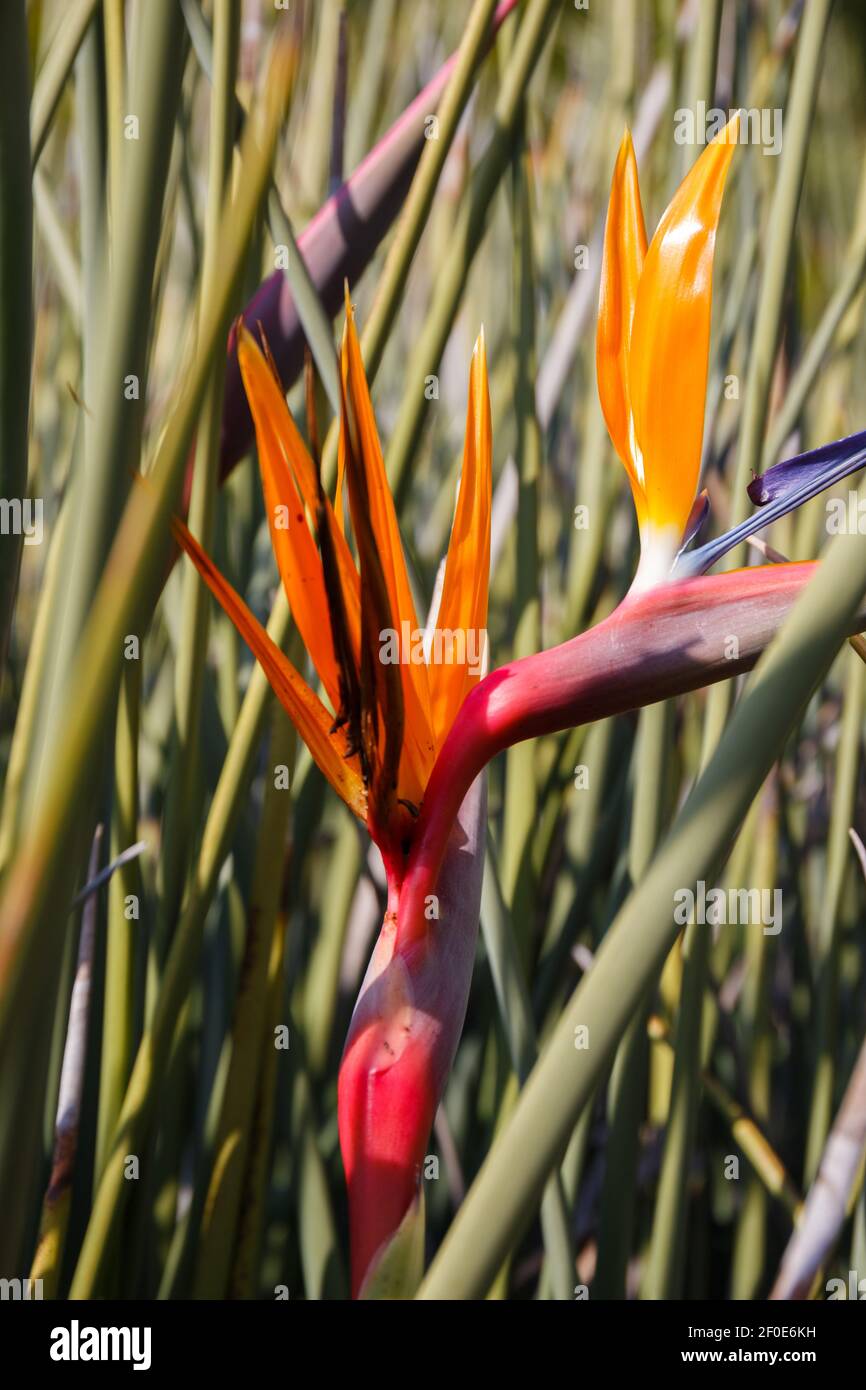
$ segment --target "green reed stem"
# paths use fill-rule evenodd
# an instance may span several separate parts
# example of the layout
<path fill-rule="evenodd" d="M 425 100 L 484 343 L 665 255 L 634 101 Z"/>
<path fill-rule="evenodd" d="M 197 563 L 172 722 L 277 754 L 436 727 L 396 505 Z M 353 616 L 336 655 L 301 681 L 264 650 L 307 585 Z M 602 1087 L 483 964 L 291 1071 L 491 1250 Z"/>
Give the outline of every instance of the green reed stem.
<path fill-rule="evenodd" d="M 651 1000 L 647 992 L 619 1046 L 612 1073 L 608 1099 L 609 1131 L 599 1230 L 599 1256 L 592 1294 L 603 1299 L 625 1297 L 627 1267 L 633 1240 L 640 1127 L 645 1113 L 648 1049 L 646 1024 Z M 635 759 L 634 797 L 629 845 L 629 885 L 639 884 L 647 871 L 662 834 L 666 818 L 665 781 L 670 757 L 673 706 L 663 703 L 643 709 L 640 714 Z"/>
<path fill-rule="evenodd" d="M 813 1031 L 814 1067 L 804 1165 L 805 1186 L 811 1185 L 818 1168 L 833 1118 L 838 1059 L 838 1000 L 841 946 L 841 901 L 852 858 L 848 831 L 853 822 L 859 774 L 866 668 L 858 656 L 850 652 L 845 655 L 846 669 L 840 737 L 835 756 L 835 772 L 828 834 L 826 875 L 816 935 L 814 961 L 815 982 Z"/>
<path fill-rule="evenodd" d="M 242 807 L 272 691 L 262 670 L 255 666 L 210 807 L 190 890 L 171 946 L 152 1019 L 141 1040 L 114 1137 L 112 1148 L 97 1192 L 72 1285 L 72 1297 L 90 1297 L 97 1290 L 104 1264 L 114 1244 L 130 1186 L 124 1179 L 124 1155 L 143 1149 L 165 1066 L 171 1050 L 177 1020 L 189 990 L 201 942 L 204 921 Z M 285 642 L 290 622 L 287 602 L 279 595 L 268 628 L 271 637 L 281 647 Z"/>
<path fill-rule="evenodd" d="M 101 1176 L 128 1082 L 134 1046 L 135 967 L 138 935 L 142 929 L 141 917 L 143 888 L 140 865 L 136 858 L 120 867 L 109 882 L 106 934 L 105 984 L 95 1173 L 96 1181 Z M 128 662 L 121 678 L 114 752 L 114 794 L 112 800 L 110 851 L 112 859 L 134 842 L 138 835 L 139 762 L 138 753 L 141 688 L 141 662 Z"/>
<path fill-rule="evenodd" d="M 277 773 L 284 766 L 293 775 L 297 739 L 294 729 L 282 710 L 275 706 L 273 730 L 252 891 L 247 914 L 247 934 L 231 1033 L 232 1049 L 215 1143 L 214 1158 L 196 1253 L 194 1296 L 201 1298 L 224 1298 L 230 1274 L 240 1212 L 240 1202 L 245 1171 L 250 1157 L 249 1142 L 256 1098 L 265 1049 L 275 1047 L 275 1037 L 266 1038 L 263 1023 L 267 1016 L 268 971 L 282 887 L 285 847 L 292 809 L 292 796 Z"/>
<path fill-rule="evenodd" d="M 542 642 L 539 579 L 538 517 L 542 458 L 542 447 L 535 402 L 536 350 L 534 260 L 531 197 L 525 153 L 518 153 L 514 160 L 513 195 L 515 247 L 516 322 L 514 336 L 515 368 L 514 404 L 516 419 L 515 459 L 518 478 L 515 591 L 513 609 L 513 659 L 539 651 Z M 528 967 L 532 945 L 534 879 L 531 853 L 533 833 L 538 818 L 538 788 L 536 778 L 536 746 L 529 740 L 509 749 L 506 758 L 501 860 L 503 893 L 517 934 L 524 966 Z"/>
<path fill-rule="evenodd" d="M 0 497 L 22 508 L 22 518 L 17 528 L 5 526 L 0 548 L 0 685 L 3 677 L 23 543 L 23 507 L 26 493 L 31 351 L 33 330 L 32 307 L 32 237 L 31 154 L 25 132 L 22 137 L 22 115 L 29 107 L 29 61 L 25 0 L 12 0 L 0 8 Z"/>
<path fill-rule="evenodd" d="M 73 0 L 65 8 L 57 26 L 51 47 L 42 64 L 34 88 L 30 111 L 30 141 L 32 153 L 32 163 L 35 168 L 44 147 L 56 109 L 88 27 L 100 0 Z M 29 66 L 29 56 L 19 71 L 25 79 Z M 9 12 L 19 7 L 17 3 L 3 7 Z M 20 132 L 20 112 L 28 106 L 26 100 L 18 109 Z M 12 56 L 13 49 L 7 48 L 4 40 L 4 52 Z"/>
<path fill-rule="evenodd" d="M 399 507 L 407 483 L 409 462 L 416 450 L 426 415 L 425 383 L 428 376 L 435 375 L 461 299 L 471 265 L 482 240 L 492 199 L 511 159 L 514 137 L 521 114 L 524 94 L 560 7 L 555 0 L 529 0 L 501 81 L 494 117 L 495 132 L 475 171 L 453 232 L 448 260 L 439 281 L 423 327 L 406 368 L 404 394 L 385 460 L 389 479 Z"/>
<path fill-rule="evenodd" d="M 748 1078 L 747 1107 L 763 1131 L 767 1130 L 770 1120 L 773 1032 L 769 1012 L 769 1000 L 774 938 L 755 923 L 746 924 L 746 971 L 740 1017 L 745 1043 L 745 1068 Z M 768 1192 L 758 1173 L 748 1174 L 735 1232 L 731 1276 L 731 1298 L 736 1299 L 754 1299 L 760 1295 L 767 1254 Z M 750 886 L 772 892 L 777 884 L 778 852 L 778 817 L 776 788 L 771 777 L 762 799 Z"/>
<path fill-rule="evenodd" d="M 784 142 L 764 243 L 768 250 L 760 286 L 748 369 L 729 525 L 735 525 L 745 517 L 749 505 L 746 487 L 753 473 L 759 472 L 772 376 L 781 329 L 784 295 L 811 130 L 825 37 L 832 0 L 807 0 L 802 23 L 786 110 Z M 741 562 L 739 549 L 726 558 L 728 569 Z"/>
<path fill-rule="evenodd" d="M 498 873 L 496 848 L 488 833 L 487 853 L 482 891 L 481 926 L 493 981 L 501 1025 L 507 1041 L 512 1066 L 521 1085 L 526 1081 L 537 1058 L 538 1048 L 521 950 L 512 926 L 512 918 L 503 896 Z M 547 1182 L 541 1204 L 541 1224 L 546 1256 L 545 1264 L 554 1299 L 571 1299 L 574 1280 L 574 1260 L 570 1231 L 569 1209 L 566 1203 L 560 1175 L 555 1172 Z"/>
<path fill-rule="evenodd" d="M 188 861 L 191 831 L 196 821 L 200 764 L 201 703 L 209 625 L 210 598 L 207 588 L 190 560 L 182 558 L 182 610 L 175 679 L 175 743 L 166 792 L 162 846 L 159 940 L 163 943 L 170 932 L 182 894 Z M 214 10 L 213 78 L 211 93 L 208 162 L 208 198 L 205 218 L 201 288 L 202 302 L 207 303 L 214 295 L 223 272 L 219 261 L 221 217 L 233 150 L 234 90 L 240 27 L 240 0 L 218 0 Z M 215 355 L 197 430 L 188 526 L 207 552 L 211 549 L 216 502 L 223 393 L 226 359 L 223 353 Z M 222 329 L 228 330 L 228 313 Z"/>

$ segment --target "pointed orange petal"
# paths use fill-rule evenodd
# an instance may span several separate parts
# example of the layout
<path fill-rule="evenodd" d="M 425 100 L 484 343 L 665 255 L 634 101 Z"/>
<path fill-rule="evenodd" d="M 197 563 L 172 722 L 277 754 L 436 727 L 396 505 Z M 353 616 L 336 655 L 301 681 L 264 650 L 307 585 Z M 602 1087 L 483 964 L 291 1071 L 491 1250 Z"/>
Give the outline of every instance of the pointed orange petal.
<path fill-rule="evenodd" d="M 268 522 L 277 563 L 295 621 L 329 697 L 337 709 L 339 677 L 320 556 L 305 513 L 306 507 L 314 518 L 319 501 L 315 469 L 272 372 L 250 333 L 242 329 L 238 335 L 238 359 L 254 423 Z M 348 626 L 356 658 L 359 650 L 360 602 L 358 573 L 344 539 L 333 525 L 334 549 Z"/>
<path fill-rule="evenodd" d="M 714 244 L 727 172 L 736 142 L 738 122 L 736 115 L 709 145 L 686 176 L 664 214 L 647 253 L 638 288 L 628 366 L 635 439 L 643 457 L 647 519 L 653 527 L 679 541 L 696 493 L 701 455 L 710 335 Z"/>
<path fill-rule="evenodd" d="M 647 242 L 641 203 L 636 161 L 630 132 L 626 130 L 619 150 L 613 175 L 605 229 L 597 331 L 596 358 L 599 398 L 612 442 L 629 475 L 640 524 L 644 513 L 643 486 L 632 451 L 628 364 L 638 286 L 647 249 Z"/>
<path fill-rule="evenodd" d="M 463 463 L 436 626 L 441 647 L 438 661 L 435 640 L 428 659 L 434 727 L 438 746 L 442 743 L 468 691 L 479 679 L 480 669 L 471 669 L 483 655 L 489 586 L 492 449 L 491 419 L 485 346 L 483 329 L 472 353 Z M 460 662 L 446 660 L 449 650 L 465 658 Z"/>
<path fill-rule="evenodd" d="M 370 523 L 379 551 L 391 611 L 396 629 L 402 634 L 402 625 L 406 623 L 413 638 L 419 630 L 405 563 L 394 504 L 388 484 L 352 310 L 347 291 L 346 306 L 346 325 L 343 340 L 341 362 L 347 400 L 357 424 L 360 460 L 366 476 Z M 423 661 L 407 660 L 400 668 L 405 710 L 404 756 L 401 762 L 401 796 L 416 802 L 432 769 L 435 752 L 426 665 Z M 403 773 L 412 781 L 411 789 L 403 784 Z"/>
<path fill-rule="evenodd" d="M 263 669 L 278 698 L 307 746 L 316 763 L 333 788 L 359 818 L 366 819 L 366 796 L 357 760 L 345 757 L 345 739 L 341 733 L 331 733 L 332 716 L 252 613 L 244 601 L 216 568 L 210 558 L 182 522 L 175 518 L 172 522 L 172 529 L 176 540 L 195 565 L 202 578 L 245 640 Z"/>

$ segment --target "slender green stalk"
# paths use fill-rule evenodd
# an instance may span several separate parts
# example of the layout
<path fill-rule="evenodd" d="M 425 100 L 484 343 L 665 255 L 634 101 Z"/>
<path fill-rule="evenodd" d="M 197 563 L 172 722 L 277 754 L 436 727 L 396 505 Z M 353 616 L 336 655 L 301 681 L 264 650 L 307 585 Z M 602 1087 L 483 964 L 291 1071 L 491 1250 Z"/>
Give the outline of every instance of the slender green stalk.
<path fill-rule="evenodd" d="M 539 583 L 538 520 L 542 448 L 535 404 L 535 290 L 531 197 L 525 154 L 518 152 L 514 161 L 513 198 L 515 229 L 515 277 L 516 319 L 514 336 L 516 441 L 515 453 L 518 481 L 516 576 L 513 615 L 513 656 L 515 660 L 540 650 L 542 636 Z M 518 937 L 522 959 L 528 968 L 532 949 L 533 906 L 535 889 L 531 852 L 533 831 L 538 817 L 538 792 L 535 767 L 536 748 L 530 741 L 509 748 L 506 760 L 502 840 L 502 888 Z"/>
<path fill-rule="evenodd" d="M 339 974 L 349 916 L 363 861 L 362 842 L 358 827 L 353 818 L 343 814 L 325 874 L 328 889 L 323 898 L 319 928 L 305 977 L 303 1022 L 309 1071 L 316 1080 L 324 1075 L 332 1042 L 339 984 Z"/>
<path fill-rule="evenodd" d="M 487 855 L 482 893 L 481 925 L 495 990 L 501 1024 L 508 1044 L 511 1064 L 521 1085 L 529 1075 L 537 1057 L 537 1041 L 520 949 L 499 882 L 496 850 L 488 834 Z M 554 1173 L 546 1185 L 541 1204 L 541 1223 L 546 1255 L 545 1263 L 553 1297 L 559 1300 L 569 1300 L 572 1296 L 574 1277 L 574 1260 L 569 1225 L 569 1211 L 559 1173 Z"/>
<path fill-rule="evenodd" d="M 787 439 L 794 428 L 824 362 L 850 307 L 861 289 L 866 271 L 866 158 L 864 158 L 855 220 L 838 282 L 792 376 L 783 402 L 769 432 L 762 455 L 761 466 L 764 470 L 777 461 Z"/>
<path fill-rule="evenodd" d="M 72 1285 L 72 1297 L 90 1297 L 97 1290 L 104 1263 L 111 1253 L 130 1188 L 124 1177 L 125 1155 L 142 1151 L 166 1063 L 170 1053 L 178 1017 L 184 1004 L 196 963 L 206 916 L 245 796 L 271 693 L 265 674 L 257 666 L 252 674 L 237 724 L 211 804 L 189 895 L 175 933 L 150 1026 L 142 1037 L 109 1155 L 95 1199 Z M 268 630 L 273 640 L 283 646 L 289 627 L 288 604 L 278 597 Z"/>
<path fill-rule="evenodd" d="M 170 932 L 183 891 L 191 830 L 196 821 L 200 757 L 200 722 L 210 603 L 207 588 L 188 559 L 183 560 L 182 610 L 175 679 L 175 745 L 166 793 L 162 847 L 159 938 L 163 943 Z M 218 0 L 214 10 L 214 70 L 211 94 L 208 164 L 208 199 L 205 222 L 201 293 L 203 303 L 214 297 L 223 270 L 219 262 L 220 223 L 231 162 L 235 78 L 240 25 L 240 0 Z M 225 360 L 224 354 L 216 354 L 206 390 L 197 432 L 189 515 L 189 528 L 207 551 L 211 549 L 216 499 Z M 222 327 L 227 332 L 230 311 Z"/>
<path fill-rule="evenodd" d="M 325 1167 L 319 1146 L 317 1130 L 317 1116 L 312 1085 L 299 1047 L 292 1055 L 294 1074 L 293 1101 L 293 1121 L 298 1169 L 297 1186 L 297 1219 L 305 1297 L 313 1300 L 346 1298 L 347 1281 Z M 301 1036 L 292 1029 L 294 1037 Z"/>
<path fill-rule="evenodd" d="M 340 417 L 340 395 L 339 372 L 331 322 L 325 310 L 297 244 L 292 226 L 275 187 L 268 198 L 268 220 L 271 233 L 277 246 L 286 248 L 288 258 L 285 273 L 291 287 L 293 299 L 320 378 L 335 417 Z"/>
<path fill-rule="evenodd" d="M 411 186 L 378 284 L 372 308 L 364 329 L 362 345 L 366 370 L 375 376 L 402 297 L 411 263 L 430 213 L 439 179 L 474 82 L 477 68 L 485 47 L 497 0 L 475 0 L 466 21 L 454 68 L 437 111 L 437 138 L 427 141 Z"/>
<path fill-rule="evenodd" d="M 626 1293 L 626 1273 L 633 1240 L 640 1126 L 645 1114 L 648 1050 L 646 1023 L 651 999 L 648 991 L 621 1041 L 614 1064 L 608 1096 L 609 1132 L 599 1231 L 599 1257 L 593 1288 L 595 1298 L 623 1298 Z M 670 754 L 673 707 L 664 703 L 641 710 L 635 760 L 634 796 L 629 847 L 629 884 L 639 884 L 649 867 L 666 821 L 665 778 Z"/>
<path fill-rule="evenodd" d="M 712 107 L 715 90 L 717 58 L 722 7 L 721 0 L 705 0 L 698 8 L 697 24 L 688 55 L 684 93 L 687 105 L 693 108 L 700 99 Z M 693 160 L 693 151 L 683 146 L 681 176 L 685 175 Z"/>
<path fill-rule="evenodd" d="M 51 47 L 41 67 L 34 89 L 30 110 L 30 142 L 34 169 L 43 150 L 56 109 L 88 27 L 97 8 L 98 0 L 73 0 L 65 8 L 56 29 Z M 26 57 L 19 73 L 26 79 L 29 63 Z M 6 46 L 4 34 L 4 50 L 11 58 L 13 50 Z M 18 8 L 16 3 L 4 7 L 8 12 Z M 20 111 L 27 105 L 26 101 L 18 109 L 20 122 Z"/>
<path fill-rule="evenodd" d="M 282 768 L 288 768 L 290 782 L 294 767 L 297 734 L 282 710 L 276 706 L 268 771 L 239 988 L 232 1025 L 232 1050 L 215 1144 L 214 1158 L 197 1248 L 193 1296 L 203 1298 L 225 1297 L 235 1245 L 244 1175 L 249 1159 L 249 1142 L 257 1090 L 265 1048 L 277 1046 L 275 1037 L 265 1037 L 263 1026 L 268 984 L 268 970 L 283 881 L 284 853 L 293 799 L 282 778 Z"/>
<path fill-rule="evenodd" d="M 310 207 L 317 207 L 323 202 L 328 190 L 329 158 L 331 143 L 340 23 L 343 0 L 323 0 L 318 7 L 315 50 L 308 88 L 310 96 L 304 115 L 303 137 L 299 142 L 298 158 L 300 182 Z"/>
<path fill-rule="evenodd" d="M 228 1292 L 229 1298 L 252 1298 L 255 1294 L 255 1281 L 265 1220 L 274 1122 L 276 1111 L 279 1050 L 274 1046 L 265 1046 L 261 1067 L 248 1148 L 249 1155 L 239 1209 L 238 1230 Z M 287 929 L 287 914 L 280 910 L 272 935 L 265 1004 L 265 1037 L 272 1042 L 276 1037 L 276 1030 L 283 1023 L 282 1010 L 284 991 L 284 963 Z"/>
<path fill-rule="evenodd" d="M 515 359 L 514 403 L 516 422 L 515 461 L 518 486 L 513 656 L 517 658 L 539 651 L 542 639 L 539 582 L 538 512 L 542 455 L 541 435 L 536 410 L 536 342 L 533 213 L 527 156 L 523 148 L 526 122 L 523 118 L 513 160 L 512 199 L 514 234 L 515 327 L 513 335 Z M 536 886 L 532 853 L 538 810 L 535 745 L 527 741 L 508 750 L 506 761 L 502 840 L 502 893 L 509 919 L 500 921 L 503 932 L 516 931 L 517 948 L 524 972 L 528 972 L 534 948 L 533 935 Z M 558 1175 L 553 1174 L 542 1199 L 542 1228 L 552 1290 L 557 1299 L 569 1299 L 575 1271 L 568 1227 L 568 1215 Z M 504 1124 L 517 1096 L 514 1088 L 505 1082 L 496 1126 Z M 507 1261 L 498 1275 L 497 1287 L 505 1292 L 509 1271 Z M 525 1068 L 517 1073 L 521 1083 L 526 1074 Z"/>
<path fill-rule="evenodd" d="M 746 925 L 746 975 L 741 1013 L 746 1046 L 745 1065 L 749 1080 L 748 1109 L 765 1132 L 770 1122 L 770 1104 L 773 1033 L 768 1011 L 774 938 L 755 923 Z M 758 1173 L 748 1174 L 736 1229 L 732 1262 L 731 1297 L 735 1299 L 752 1299 L 759 1296 L 767 1257 L 767 1191 Z M 778 842 L 778 817 L 776 789 L 771 778 L 763 795 L 751 882 L 756 889 L 773 891 L 777 881 Z"/>
<path fill-rule="evenodd" d="M 340 387 L 331 321 L 324 309 L 303 257 L 298 248 L 292 225 L 276 184 L 272 184 L 267 203 L 268 224 L 275 246 L 287 259 L 284 269 L 305 335 L 334 414 L 338 416 L 340 408 Z M 184 16 L 199 64 L 210 81 L 214 82 L 214 57 L 212 36 L 206 20 L 195 0 L 189 0 L 183 6 Z M 231 125 L 234 139 L 239 142 L 247 114 L 246 108 L 233 91 L 231 101 L 233 118 Z"/>
<path fill-rule="evenodd" d="M 12 0 L 0 8 L 0 495 L 7 504 L 20 509 L 18 526 L 10 526 L 5 516 L 0 554 L 0 680 L 2 684 L 24 535 L 32 331 L 32 241 L 31 154 L 26 135 L 22 138 L 22 113 L 27 110 L 29 97 L 29 64 L 25 0 Z"/>
<path fill-rule="evenodd" d="M 62 506 L 59 515 L 44 571 L 42 590 L 31 637 L 30 647 L 7 764 L 0 821 L 0 867 L 4 872 L 9 867 L 20 830 L 23 805 L 23 791 L 27 770 L 33 751 L 39 701 L 48 655 L 47 650 L 50 632 L 50 617 L 56 598 L 57 588 L 62 582 L 62 558 L 64 547 L 64 529 L 68 525 L 70 510 L 68 506 Z"/>
<path fill-rule="evenodd" d="M 557 0 L 529 0 L 500 87 L 494 117 L 496 130 L 474 173 L 454 231 L 448 262 L 437 284 L 434 298 L 405 372 L 406 388 L 386 456 L 387 473 L 398 505 L 403 496 L 408 476 L 408 467 L 422 431 L 428 402 L 425 393 L 427 378 L 436 373 L 476 253 L 483 238 L 489 208 L 500 181 L 510 163 L 514 137 L 522 111 L 524 93 L 559 10 Z"/>
<path fill-rule="evenodd" d="M 832 1121 L 838 1061 L 837 1018 L 841 945 L 841 907 L 843 892 L 851 863 L 851 856 L 848 832 L 853 821 L 858 780 L 866 673 L 863 663 L 854 653 L 847 653 L 841 731 L 835 758 L 835 775 L 828 833 L 826 875 L 815 942 L 815 996 L 813 1033 L 814 1069 L 804 1167 L 806 1185 L 810 1185 L 815 1178 Z"/>
<path fill-rule="evenodd" d="M 125 0 L 103 0 L 103 21 L 105 37 L 106 97 L 108 136 L 108 155 L 111 227 L 113 235 L 121 222 L 120 198 L 122 183 L 123 149 L 123 122 L 127 88 L 125 29 Z"/>
<path fill-rule="evenodd" d="M 802 1197 L 781 1159 L 768 1140 L 764 1132 L 752 1116 L 711 1073 L 705 1070 L 701 1081 L 707 1096 L 729 1129 L 732 1138 L 739 1146 L 769 1195 L 778 1201 L 794 1224 L 798 1220 L 802 1209 Z M 661 1018 L 650 1018 L 650 1036 L 654 1046 L 665 1050 L 672 1051 L 666 1027 Z"/>
<path fill-rule="evenodd" d="M 663 1161 L 657 1192 L 649 1257 L 642 1285 L 642 1297 L 652 1299 L 681 1298 L 686 1246 L 687 1173 L 695 1137 L 699 1099 L 700 1049 L 703 999 L 712 937 L 706 925 L 692 923 L 686 929 L 683 947 L 683 973 L 675 1043 L 675 1057 Z"/>
<path fill-rule="evenodd" d="M 94 1176 L 99 1181 L 128 1080 L 135 1040 L 134 1033 L 136 935 L 140 932 L 143 889 L 140 867 L 136 859 L 123 866 L 109 884 L 99 1101 Z M 120 684 L 114 750 L 114 794 L 112 799 L 110 853 L 113 859 L 138 838 L 138 752 L 141 693 L 141 662 L 125 661 Z M 112 259 L 117 259 L 113 246 L 121 225 L 121 192 L 123 173 L 123 125 L 126 95 L 126 74 L 123 0 L 106 0 L 104 6 L 107 156 L 109 199 L 109 241 Z"/>
<path fill-rule="evenodd" d="M 95 1177 L 98 1182 L 108 1156 L 109 1147 L 125 1093 L 134 1052 L 135 1006 L 135 968 L 138 935 L 142 929 L 143 886 L 139 862 L 135 858 L 121 867 L 113 876 L 108 891 L 104 1004 Z M 128 662 L 121 679 L 114 753 L 114 794 L 112 802 L 110 853 L 113 859 L 138 838 L 138 751 L 141 690 L 141 662 Z"/>
<path fill-rule="evenodd" d="M 784 295 L 804 172 L 827 27 L 832 0 L 807 0 L 800 32 L 789 97 L 785 111 L 785 132 L 778 176 L 763 244 L 768 248 L 758 298 L 753 338 L 750 354 L 729 525 L 735 525 L 744 517 L 749 503 L 745 487 L 760 467 L 772 376 L 780 336 Z M 738 550 L 727 558 L 728 568 L 740 563 Z"/>
<path fill-rule="evenodd" d="M 351 108 L 351 119 L 346 134 L 346 165 L 349 170 L 354 170 L 371 146 L 376 131 L 381 101 L 382 87 L 392 51 L 392 27 L 397 0 L 371 0 L 366 18 L 363 48 L 358 68 Z"/>

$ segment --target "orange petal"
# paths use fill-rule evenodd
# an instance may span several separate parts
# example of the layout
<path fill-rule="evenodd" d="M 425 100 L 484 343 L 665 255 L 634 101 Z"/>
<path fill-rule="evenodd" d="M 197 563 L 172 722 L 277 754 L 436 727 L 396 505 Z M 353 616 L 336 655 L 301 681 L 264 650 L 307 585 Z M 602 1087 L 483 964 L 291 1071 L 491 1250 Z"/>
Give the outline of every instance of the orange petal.
<path fill-rule="evenodd" d="M 345 757 L 345 739 L 341 733 L 331 733 L 332 716 L 252 613 L 244 601 L 222 575 L 183 523 L 175 518 L 172 522 L 172 529 L 176 540 L 195 565 L 202 578 L 245 640 L 263 669 L 274 691 L 323 774 L 352 811 L 362 819 L 366 819 L 366 795 L 356 757 Z"/>
<path fill-rule="evenodd" d="M 357 425 L 360 460 L 366 477 L 370 524 L 379 552 L 391 612 L 396 630 L 402 635 L 403 624 L 408 624 L 411 637 L 419 630 L 405 563 L 394 504 L 388 484 L 352 310 L 347 291 L 346 302 L 346 324 L 342 347 L 341 363 L 347 400 Z M 401 762 L 401 796 L 416 803 L 431 771 L 435 753 L 426 664 L 408 659 L 399 667 L 403 690 L 405 717 L 403 758 Z"/>
<path fill-rule="evenodd" d="M 643 520 L 644 505 L 642 481 L 633 455 L 631 439 L 631 412 L 628 365 L 638 287 L 647 247 L 635 155 L 630 133 L 627 129 L 620 146 L 613 175 L 605 229 L 597 331 L 596 357 L 599 398 L 612 442 L 629 475 L 640 524 Z"/>
<path fill-rule="evenodd" d="M 254 423 L 268 522 L 277 563 L 295 621 L 331 702 L 337 709 L 339 677 L 320 557 L 304 509 L 314 518 L 320 501 L 314 464 L 295 425 L 276 379 L 248 329 L 238 330 L 238 360 Z M 334 524 L 332 512 L 328 519 L 334 539 L 334 549 L 348 627 L 356 659 L 359 651 L 360 601 L 358 574 L 346 542 Z"/>
<path fill-rule="evenodd" d="M 440 747 L 468 691 L 477 681 L 481 671 L 470 669 L 476 656 L 483 655 L 486 625 L 490 558 L 491 480 L 492 432 L 485 346 L 483 331 L 476 343 L 471 363 L 463 464 L 436 626 L 442 649 L 438 662 L 435 644 L 428 659 L 434 729 Z M 462 654 L 466 658 L 458 663 L 447 661 L 449 650 Z"/>
<path fill-rule="evenodd" d="M 643 459 L 647 520 L 654 527 L 680 539 L 694 499 L 700 467 L 710 336 L 714 244 L 727 172 L 736 142 L 738 119 L 736 115 L 708 146 L 682 182 L 667 209 L 650 244 L 640 278 L 634 314 L 628 369 L 635 438 Z"/>

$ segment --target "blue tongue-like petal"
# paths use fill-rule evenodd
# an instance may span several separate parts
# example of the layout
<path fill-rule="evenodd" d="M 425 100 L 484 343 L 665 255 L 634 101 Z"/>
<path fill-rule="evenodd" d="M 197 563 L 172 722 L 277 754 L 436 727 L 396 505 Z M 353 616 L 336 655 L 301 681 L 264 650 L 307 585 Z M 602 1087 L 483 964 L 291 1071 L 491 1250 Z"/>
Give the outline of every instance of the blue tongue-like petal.
<path fill-rule="evenodd" d="M 756 532 L 866 465 L 866 431 L 862 431 L 779 463 L 753 479 L 747 493 L 758 508 L 749 518 L 721 536 L 691 551 L 679 555 L 673 568 L 673 578 L 687 578 L 703 573 L 723 555 Z"/>
<path fill-rule="evenodd" d="M 774 465 L 764 473 L 753 478 L 747 489 L 750 498 L 757 506 L 764 506 L 782 497 L 797 497 L 800 505 L 800 494 L 809 487 L 811 497 L 864 465 L 866 448 L 866 431 L 862 431 Z"/>

